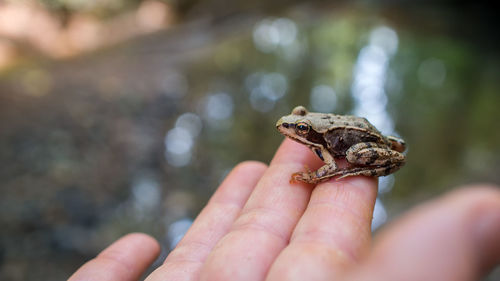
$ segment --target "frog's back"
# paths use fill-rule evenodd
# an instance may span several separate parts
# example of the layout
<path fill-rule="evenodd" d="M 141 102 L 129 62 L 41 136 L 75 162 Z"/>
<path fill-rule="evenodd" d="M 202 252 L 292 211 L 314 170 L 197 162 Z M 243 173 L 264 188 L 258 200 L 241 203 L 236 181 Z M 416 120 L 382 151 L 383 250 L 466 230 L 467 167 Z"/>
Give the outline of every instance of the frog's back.
<path fill-rule="evenodd" d="M 329 129 L 324 134 L 324 138 L 328 145 L 328 150 L 336 157 L 345 157 L 347 149 L 358 143 L 367 142 L 378 143 L 383 145 L 387 145 L 386 138 L 370 123 L 366 119 L 361 117 L 337 115 L 330 114 L 328 120 L 333 120 L 330 125 Z"/>
<path fill-rule="evenodd" d="M 316 131 L 321 132 L 326 132 L 334 129 L 343 128 L 341 129 L 349 128 L 369 131 L 374 132 L 380 134 L 379 132 L 366 118 L 348 115 L 322 114 L 324 113 L 310 113 L 314 120 L 321 120 L 318 122 L 313 123 Z"/>
<path fill-rule="evenodd" d="M 335 126 L 340 127 L 353 127 L 366 130 L 379 132 L 378 131 L 366 118 L 348 115 L 335 115 L 331 114 L 338 120 L 338 124 L 335 124 Z"/>

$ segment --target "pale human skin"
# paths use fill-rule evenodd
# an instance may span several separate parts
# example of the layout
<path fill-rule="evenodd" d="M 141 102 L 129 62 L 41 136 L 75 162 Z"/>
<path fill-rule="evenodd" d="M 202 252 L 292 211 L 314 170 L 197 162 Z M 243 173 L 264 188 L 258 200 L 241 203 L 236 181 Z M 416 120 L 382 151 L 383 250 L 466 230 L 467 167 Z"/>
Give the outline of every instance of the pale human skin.
<path fill-rule="evenodd" d="M 220 186 L 197 218 L 185 236 L 160 267 L 145 279 L 149 281 L 168 280 L 184 281 L 191 280 L 356 280 L 383 281 L 418 280 L 476 280 L 500 263 L 500 189 L 494 186 L 478 185 L 462 188 L 414 208 L 378 233 L 373 242 L 370 229 L 372 214 L 377 192 L 377 181 L 373 178 L 359 176 L 321 183 L 315 186 L 303 183 L 289 183 L 290 175 L 305 166 L 319 167 L 322 163 L 307 147 L 285 139 L 269 166 L 258 162 L 244 162 L 235 167 Z M 159 254 L 159 245 L 154 239 L 144 234 L 135 233 L 122 237 L 76 271 L 69 280 L 137 280 Z"/>

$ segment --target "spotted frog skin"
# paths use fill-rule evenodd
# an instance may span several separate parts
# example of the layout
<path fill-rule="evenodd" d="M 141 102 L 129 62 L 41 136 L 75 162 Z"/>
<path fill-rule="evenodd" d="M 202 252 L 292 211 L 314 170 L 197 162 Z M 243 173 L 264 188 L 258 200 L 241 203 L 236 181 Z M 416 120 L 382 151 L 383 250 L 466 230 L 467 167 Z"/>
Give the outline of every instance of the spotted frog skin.
<path fill-rule="evenodd" d="M 400 169 L 405 164 L 405 157 L 402 153 L 405 149 L 405 142 L 401 139 L 391 136 L 384 136 L 371 124 L 364 118 L 353 116 L 308 112 L 304 106 L 296 106 L 290 115 L 284 116 L 275 124 L 281 134 L 302 144 L 306 145 L 326 163 L 316 171 L 297 172 L 292 175 L 291 182 L 299 181 L 314 184 L 336 177 L 341 178 L 360 175 L 377 177 L 388 175 Z M 339 169 L 334 159 L 343 159 L 347 159 L 348 167 Z"/>

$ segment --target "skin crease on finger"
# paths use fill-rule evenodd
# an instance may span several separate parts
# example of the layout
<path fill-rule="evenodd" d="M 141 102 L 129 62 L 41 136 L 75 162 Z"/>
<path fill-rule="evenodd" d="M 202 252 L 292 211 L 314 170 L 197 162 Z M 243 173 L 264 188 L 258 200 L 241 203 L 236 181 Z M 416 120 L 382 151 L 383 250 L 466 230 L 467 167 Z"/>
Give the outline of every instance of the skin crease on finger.
<path fill-rule="evenodd" d="M 448 195 L 420 206 L 396 222 L 377 237 L 373 252 L 355 274 L 345 280 L 368 280 L 372 281 L 383 280 L 391 281 L 402 280 L 436 280 L 467 281 L 477 280 L 496 264 L 500 264 L 500 188 L 490 186 L 475 186 L 468 188 L 460 189 Z"/>

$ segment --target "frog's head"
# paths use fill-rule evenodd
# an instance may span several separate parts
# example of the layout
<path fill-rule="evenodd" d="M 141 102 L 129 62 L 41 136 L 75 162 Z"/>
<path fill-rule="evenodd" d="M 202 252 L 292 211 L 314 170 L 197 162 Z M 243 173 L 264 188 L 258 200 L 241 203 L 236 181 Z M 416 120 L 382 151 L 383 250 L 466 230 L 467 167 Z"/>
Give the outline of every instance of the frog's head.
<path fill-rule="evenodd" d="M 311 115 L 304 106 L 298 106 L 293 109 L 291 114 L 280 118 L 276 124 L 278 131 L 282 134 L 296 141 L 309 146 L 310 147 L 322 147 L 324 144 L 324 139 L 321 133 L 316 130 L 313 113 Z"/>

